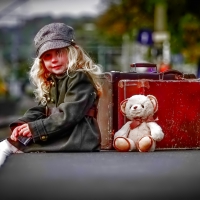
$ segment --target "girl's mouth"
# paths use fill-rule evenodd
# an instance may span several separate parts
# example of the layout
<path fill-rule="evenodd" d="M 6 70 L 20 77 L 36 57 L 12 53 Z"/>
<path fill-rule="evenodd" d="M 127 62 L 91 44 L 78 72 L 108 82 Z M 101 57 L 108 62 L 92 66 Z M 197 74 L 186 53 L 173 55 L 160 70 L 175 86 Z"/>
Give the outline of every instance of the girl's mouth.
<path fill-rule="evenodd" d="M 51 68 L 53 69 L 60 69 L 61 68 L 60 64 L 59 66 L 55 66 Z"/>

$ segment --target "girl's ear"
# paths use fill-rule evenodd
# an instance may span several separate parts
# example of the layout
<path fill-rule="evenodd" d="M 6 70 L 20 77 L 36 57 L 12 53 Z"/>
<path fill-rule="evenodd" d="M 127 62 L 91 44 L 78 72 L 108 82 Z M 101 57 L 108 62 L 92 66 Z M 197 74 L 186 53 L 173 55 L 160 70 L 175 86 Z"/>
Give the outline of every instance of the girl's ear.
<path fill-rule="evenodd" d="M 158 111 L 158 102 L 155 96 L 151 95 L 147 95 L 147 96 L 150 100 L 153 105 L 154 109 L 154 113 Z"/>
<path fill-rule="evenodd" d="M 125 113 L 126 102 L 127 104 L 128 99 L 123 100 L 120 104 L 120 110 L 123 115 L 127 115 Z"/>

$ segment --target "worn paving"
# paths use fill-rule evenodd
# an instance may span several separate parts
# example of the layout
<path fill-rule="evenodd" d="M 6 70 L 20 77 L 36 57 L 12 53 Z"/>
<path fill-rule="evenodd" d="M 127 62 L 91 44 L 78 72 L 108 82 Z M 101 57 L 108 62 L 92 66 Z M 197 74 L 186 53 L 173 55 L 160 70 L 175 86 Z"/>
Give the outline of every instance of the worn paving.
<path fill-rule="evenodd" d="M 90 153 L 40 153 L 18 154 L 13 155 L 8 158 L 3 166 L 0 170 L 0 187 L 1 185 L 0 195 L 2 200 L 17 199 L 46 199 L 51 200 L 78 199 L 97 200 L 102 199 L 106 200 L 137 199 L 152 199 L 157 200 L 174 199 L 178 200 L 189 199 L 200 199 L 200 192 L 199 188 L 200 178 L 200 150 L 171 150 L 169 151 L 158 151 L 149 153 L 129 152 L 122 153 L 114 151 L 106 151 Z"/>

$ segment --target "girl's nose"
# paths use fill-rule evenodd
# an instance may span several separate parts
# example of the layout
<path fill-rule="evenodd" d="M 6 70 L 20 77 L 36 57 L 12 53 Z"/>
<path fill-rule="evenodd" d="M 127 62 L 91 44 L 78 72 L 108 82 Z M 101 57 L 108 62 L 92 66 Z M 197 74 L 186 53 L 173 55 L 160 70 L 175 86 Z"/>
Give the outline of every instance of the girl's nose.
<path fill-rule="evenodd" d="M 57 62 L 57 57 L 55 56 L 56 57 L 52 57 L 52 62 Z"/>
<path fill-rule="evenodd" d="M 57 62 L 58 60 L 58 55 L 57 54 L 53 54 L 52 57 L 52 62 Z"/>

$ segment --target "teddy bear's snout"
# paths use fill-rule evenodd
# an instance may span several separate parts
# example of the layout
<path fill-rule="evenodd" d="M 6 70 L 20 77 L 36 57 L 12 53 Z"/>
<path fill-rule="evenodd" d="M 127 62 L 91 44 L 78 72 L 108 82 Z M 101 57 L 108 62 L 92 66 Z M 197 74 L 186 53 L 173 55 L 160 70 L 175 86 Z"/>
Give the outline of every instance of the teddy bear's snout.
<path fill-rule="evenodd" d="M 136 104 L 134 105 L 133 105 L 131 109 L 134 110 L 138 110 L 139 108 L 139 111 L 142 107 L 142 106 L 138 104 L 139 105 Z"/>

